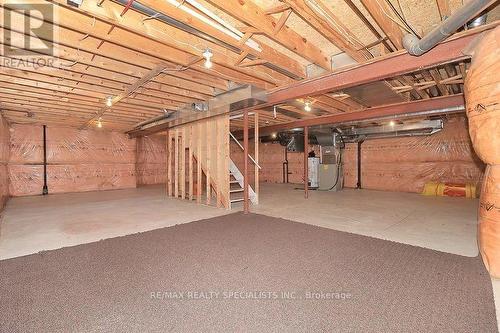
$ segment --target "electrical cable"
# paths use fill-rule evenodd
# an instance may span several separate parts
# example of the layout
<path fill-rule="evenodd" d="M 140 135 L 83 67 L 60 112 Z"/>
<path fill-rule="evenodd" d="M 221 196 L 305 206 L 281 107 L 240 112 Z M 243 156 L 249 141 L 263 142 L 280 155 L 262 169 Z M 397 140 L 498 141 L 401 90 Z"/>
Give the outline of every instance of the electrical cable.
<path fill-rule="evenodd" d="M 420 38 L 421 37 L 406 20 L 403 15 L 404 15 L 402 9 L 400 14 L 399 12 L 391 2 L 392 1 L 386 0 L 386 1 L 392 9 L 397 16 L 405 25 L 414 35 Z M 399 4 L 399 0 L 398 0 L 398 4 Z"/>

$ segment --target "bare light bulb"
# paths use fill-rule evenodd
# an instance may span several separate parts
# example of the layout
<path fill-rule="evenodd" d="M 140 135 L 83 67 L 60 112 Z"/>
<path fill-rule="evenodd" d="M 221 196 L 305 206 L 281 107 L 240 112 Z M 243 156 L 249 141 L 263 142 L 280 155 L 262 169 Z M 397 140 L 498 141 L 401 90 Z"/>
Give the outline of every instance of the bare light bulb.
<path fill-rule="evenodd" d="M 106 99 L 106 105 L 107 107 L 111 107 L 113 102 L 112 99 L 111 95 L 110 97 L 109 95 Z"/>
<path fill-rule="evenodd" d="M 275 139 L 277 138 L 277 134 L 276 133 L 272 133 L 271 136 L 274 140 Z"/>
<path fill-rule="evenodd" d="M 390 126 L 393 127 L 395 126 L 395 122 L 391 120 L 389 123 Z"/>
<path fill-rule="evenodd" d="M 211 57 L 212 59 L 213 54 L 211 50 L 210 49 L 206 49 L 202 54 L 205 59 L 205 61 L 204 66 L 208 69 L 210 69 L 212 66 Z"/>
<path fill-rule="evenodd" d="M 308 101 L 306 101 L 304 106 L 304 110 L 308 112 L 310 112 L 312 110 L 311 105 L 312 104 Z"/>
<path fill-rule="evenodd" d="M 97 126 L 98 128 L 102 128 L 102 122 L 100 117 L 97 122 Z"/>

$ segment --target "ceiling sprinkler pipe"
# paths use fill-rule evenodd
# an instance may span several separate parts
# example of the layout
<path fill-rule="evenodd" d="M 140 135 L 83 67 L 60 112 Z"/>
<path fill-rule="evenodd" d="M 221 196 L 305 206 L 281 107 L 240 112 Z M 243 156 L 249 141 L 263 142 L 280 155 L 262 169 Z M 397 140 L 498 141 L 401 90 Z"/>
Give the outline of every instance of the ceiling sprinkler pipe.
<path fill-rule="evenodd" d="M 465 4 L 452 15 L 435 28 L 424 37 L 420 39 L 416 36 L 412 34 L 407 34 L 404 36 L 402 41 L 405 48 L 411 55 L 419 56 L 425 53 L 444 40 L 465 24 L 472 18 L 479 14 L 497 0 L 472 0 Z"/>

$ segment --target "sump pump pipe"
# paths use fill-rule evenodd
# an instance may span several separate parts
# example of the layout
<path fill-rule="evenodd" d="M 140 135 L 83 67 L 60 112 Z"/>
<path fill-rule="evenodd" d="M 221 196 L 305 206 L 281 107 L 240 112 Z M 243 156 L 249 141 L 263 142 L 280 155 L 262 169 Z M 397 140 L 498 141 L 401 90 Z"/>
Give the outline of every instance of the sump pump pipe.
<path fill-rule="evenodd" d="M 406 34 L 402 40 L 404 48 L 412 55 L 419 56 L 425 53 L 444 40 L 465 24 L 472 18 L 473 18 L 491 5 L 497 1 L 495 0 L 471 0 L 460 8 L 452 15 L 435 28 L 424 37 L 420 39 L 416 36 L 412 34 Z"/>

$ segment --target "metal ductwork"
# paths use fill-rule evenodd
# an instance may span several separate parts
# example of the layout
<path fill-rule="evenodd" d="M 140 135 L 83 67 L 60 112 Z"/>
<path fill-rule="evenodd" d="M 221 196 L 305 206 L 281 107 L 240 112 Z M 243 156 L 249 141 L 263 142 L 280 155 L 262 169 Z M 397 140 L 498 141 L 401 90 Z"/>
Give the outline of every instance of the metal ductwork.
<path fill-rule="evenodd" d="M 497 0 L 471 0 L 460 8 L 451 16 L 444 21 L 421 39 L 412 34 L 408 34 L 403 37 L 403 45 L 410 54 L 415 56 L 419 56 L 425 53 L 431 49 L 436 45 L 447 38 L 461 27 L 465 25 L 470 19 L 478 15 Z M 473 24 L 478 24 L 483 21 L 479 20 Z"/>

